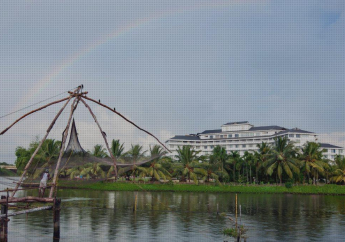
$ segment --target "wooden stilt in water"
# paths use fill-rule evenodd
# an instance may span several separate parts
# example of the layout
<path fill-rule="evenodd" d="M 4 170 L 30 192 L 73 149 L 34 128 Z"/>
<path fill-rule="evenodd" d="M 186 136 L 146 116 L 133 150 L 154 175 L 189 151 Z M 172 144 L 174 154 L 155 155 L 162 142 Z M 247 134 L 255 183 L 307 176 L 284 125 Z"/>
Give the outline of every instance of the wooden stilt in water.
<path fill-rule="evenodd" d="M 8 203 L 1 205 L 1 214 L 6 216 L 0 219 L 0 242 L 7 242 L 8 240 L 8 222 L 9 220 L 7 216 L 8 210 Z M 6 199 L 6 196 L 1 196 L 1 199 Z"/>
<path fill-rule="evenodd" d="M 117 172 L 116 159 L 111 151 L 108 143 L 106 137 L 105 133 L 103 132 L 101 127 L 97 120 L 96 116 L 95 115 L 92 111 L 88 104 L 82 99 L 81 100 L 86 107 L 87 108 L 94 119 L 97 125 L 98 126 L 101 133 L 105 142 L 107 148 L 113 161 L 114 165 L 115 177 L 115 182 L 117 177 Z"/>
<path fill-rule="evenodd" d="M 56 199 L 54 200 L 53 213 L 54 211 L 53 218 L 54 229 L 53 236 L 53 240 L 54 242 L 58 242 L 60 238 L 60 209 L 61 199 Z"/>
<path fill-rule="evenodd" d="M 70 116 L 69 117 L 62 141 L 59 157 L 55 169 L 52 186 L 50 191 L 49 198 L 52 198 L 56 184 L 57 179 L 58 175 L 59 168 L 63 154 L 64 154 L 65 144 L 67 137 L 69 128 L 73 114 L 77 106 L 80 99 L 80 97 L 76 98 L 75 98 L 71 106 Z M 79 89 L 78 90 L 79 92 Z"/>

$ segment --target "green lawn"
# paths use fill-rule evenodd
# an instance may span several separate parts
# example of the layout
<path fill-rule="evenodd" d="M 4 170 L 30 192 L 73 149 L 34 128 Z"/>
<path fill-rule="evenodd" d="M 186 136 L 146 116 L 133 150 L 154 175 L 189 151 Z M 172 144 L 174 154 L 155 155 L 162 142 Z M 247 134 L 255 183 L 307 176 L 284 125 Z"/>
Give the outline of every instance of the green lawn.
<path fill-rule="evenodd" d="M 102 182 L 92 183 L 73 181 L 60 181 L 58 186 L 66 188 L 75 188 L 108 191 L 160 191 L 183 192 L 196 192 L 235 193 L 281 193 L 304 194 L 320 194 L 341 195 L 345 195 L 345 186 L 333 185 L 311 186 L 313 185 L 298 186 L 294 186 L 291 188 L 287 188 L 283 186 L 265 185 L 225 185 L 220 186 L 210 185 L 179 184 L 170 185 L 166 184 L 144 184 L 120 182 L 112 183 L 114 182 Z"/>

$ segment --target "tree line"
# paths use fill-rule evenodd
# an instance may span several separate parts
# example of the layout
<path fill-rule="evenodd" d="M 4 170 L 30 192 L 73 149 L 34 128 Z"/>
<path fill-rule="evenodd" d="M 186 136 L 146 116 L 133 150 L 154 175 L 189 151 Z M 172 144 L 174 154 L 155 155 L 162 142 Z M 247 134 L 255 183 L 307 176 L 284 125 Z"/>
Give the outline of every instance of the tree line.
<path fill-rule="evenodd" d="M 285 137 L 277 137 L 272 145 L 264 142 L 257 145 L 257 150 L 250 152 L 246 151 L 242 157 L 238 151 L 227 152 L 224 147 L 216 146 L 210 155 L 200 155 L 200 151 L 195 150 L 189 146 L 184 146 L 177 149 L 177 155 L 170 157 L 164 149 L 158 145 L 153 146 L 146 150 L 139 144 L 133 145 L 125 152 L 124 144 L 117 140 L 111 140 L 111 152 L 120 163 L 131 159 L 133 165 L 118 169 L 118 175 L 125 179 L 135 181 L 149 177 L 151 181 L 177 179 L 181 181 L 192 181 L 196 183 L 201 180 L 208 182 L 225 183 L 227 182 L 257 184 L 277 183 L 281 184 L 286 182 L 315 185 L 319 182 L 345 184 L 345 158 L 339 155 L 332 161 L 324 158 L 320 144 L 313 142 L 307 142 L 303 147 L 299 148 Z M 86 178 L 105 178 L 114 176 L 114 167 L 98 163 L 88 163 L 82 166 L 78 166 L 61 171 L 60 175 L 72 178 L 80 176 Z M 51 139 L 47 139 L 33 160 L 33 166 L 39 166 L 59 156 L 61 142 Z M 38 140 L 30 143 L 29 148 L 17 147 L 15 164 L 19 173 L 22 172 L 38 144 Z M 107 150 L 101 145 L 97 144 L 89 153 L 96 157 L 103 158 L 108 157 Z M 142 165 L 135 165 L 138 161 L 152 157 L 157 157 Z"/>

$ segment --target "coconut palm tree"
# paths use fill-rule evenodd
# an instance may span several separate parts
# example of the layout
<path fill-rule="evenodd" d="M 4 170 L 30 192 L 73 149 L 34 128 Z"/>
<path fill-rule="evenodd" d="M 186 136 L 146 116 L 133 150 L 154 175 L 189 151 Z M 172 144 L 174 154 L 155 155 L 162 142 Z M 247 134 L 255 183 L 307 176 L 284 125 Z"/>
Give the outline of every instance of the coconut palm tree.
<path fill-rule="evenodd" d="M 135 180 L 135 173 L 137 170 L 138 165 L 137 167 L 135 164 L 136 163 L 141 159 L 145 157 L 145 153 L 148 151 L 143 151 L 143 146 L 142 146 L 138 144 L 136 145 L 131 145 L 131 149 L 124 154 L 124 157 L 125 155 L 126 159 L 130 159 L 133 164 L 134 165 L 130 167 L 131 173 L 133 177 L 133 183 Z M 129 169 L 127 168 L 122 171 L 123 170 L 119 169 L 119 172 L 124 172 L 123 171 Z"/>
<path fill-rule="evenodd" d="M 255 165 L 257 157 L 254 154 L 247 151 L 246 150 L 243 156 L 244 164 L 246 168 L 247 174 L 247 182 L 252 182 L 252 167 L 254 163 Z M 248 173 L 248 166 L 249 168 L 249 174 Z M 248 174 L 249 176 L 249 180 L 248 178 Z"/>
<path fill-rule="evenodd" d="M 288 141 L 287 137 L 280 137 L 276 138 L 269 157 L 267 161 L 263 165 L 267 167 L 267 172 L 270 176 L 275 170 L 282 185 L 282 178 L 283 170 L 291 178 L 293 178 L 293 172 L 299 175 L 299 170 L 298 165 L 296 159 L 296 151 L 293 143 Z"/>
<path fill-rule="evenodd" d="M 174 174 L 178 174 L 182 175 L 182 181 L 186 175 L 189 181 L 189 183 L 192 178 L 196 184 L 197 182 L 197 175 L 202 173 L 204 172 L 202 168 L 195 167 L 197 163 L 198 165 L 199 156 L 197 155 L 201 152 L 200 151 L 196 151 L 189 146 L 183 146 L 182 148 L 178 147 L 177 151 L 177 155 L 175 157 L 179 163 L 175 165 L 175 170 Z"/>
<path fill-rule="evenodd" d="M 115 140 L 113 139 L 111 143 L 111 151 L 115 158 L 120 158 L 122 156 L 124 148 L 124 143 L 120 144 L 120 141 L 119 140 Z"/>
<path fill-rule="evenodd" d="M 335 167 L 337 168 L 334 172 L 330 180 L 336 183 L 345 183 L 345 157 L 343 157 L 339 155 L 337 155 L 334 160 L 336 164 Z"/>
<path fill-rule="evenodd" d="M 254 161 L 256 177 L 256 182 L 259 182 L 259 171 L 262 167 L 262 164 L 265 163 L 269 156 L 269 155 L 271 148 L 266 142 L 262 142 L 261 144 L 257 144 L 258 151 L 255 152 L 256 159 Z"/>
<path fill-rule="evenodd" d="M 215 165 L 217 165 L 220 169 L 222 172 L 224 169 L 224 165 L 228 158 L 228 156 L 225 148 L 218 145 L 214 148 L 211 157 L 212 155 L 212 159 Z"/>
<path fill-rule="evenodd" d="M 94 156 L 96 157 L 103 158 L 108 157 L 106 149 L 101 145 L 100 144 L 96 144 L 94 147 L 93 151 L 92 152 L 88 152 L 90 153 Z"/>
<path fill-rule="evenodd" d="M 170 175 L 169 171 L 165 169 L 161 163 L 164 159 L 165 158 L 161 157 L 167 153 L 162 147 L 158 145 L 154 145 L 152 148 L 150 145 L 150 154 L 151 158 L 155 158 L 148 164 L 148 167 L 142 167 L 138 168 L 140 172 L 140 176 L 142 177 L 146 176 L 150 176 L 152 182 L 155 179 L 159 181 L 161 179 L 165 180 L 170 177 Z"/>
<path fill-rule="evenodd" d="M 241 157 L 238 151 L 231 151 L 228 157 L 228 163 L 232 164 L 233 166 L 232 170 L 233 172 L 233 182 L 237 181 L 236 180 L 236 173 L 237 163 L 238 165 L 241 161 Z"/>
<path fill-rule="evenodd" d="M 53 158 L 57 158 L 59 155 L 61 143 L 61 141 L 56 141 L 53 139 L 47 139 L 42 145 L 42 151 L 40 155 L 44 158 L 46 162 L 48 162 Z"/>
<path fill-rule="evenodd" d="M 217 175 L 217 171 L 220 172 L 218 167 L 216 165 L 209 162 L 205 162 L 195 165 L 198 167 L 203 169 L 198 172 L 203 175 L 202 179 L 207 182 L 210 182 L 210 179 L 214 179 L 218 185 L 219 184 L 220 184 L 219 180 L 219 176 Z"/>
<path fill-rule="evenodd" d="M 317 178 L 319 172 L 324 172 L 325 163 L 322 158 L 322 152 L 323 152 L 320 148 L 320 144 L 313 142 L 307 142 L 303 147 L 301 150 L 301 154 L 299 155 L 299 159 L 301 164 L 301 168 L 304 170 L 304 174 L 303 183 L 305 182 L 305 177 L 308 177 L 308 181 L 311 173 L 313 174 L 313 183 L 315 186 Z"/>

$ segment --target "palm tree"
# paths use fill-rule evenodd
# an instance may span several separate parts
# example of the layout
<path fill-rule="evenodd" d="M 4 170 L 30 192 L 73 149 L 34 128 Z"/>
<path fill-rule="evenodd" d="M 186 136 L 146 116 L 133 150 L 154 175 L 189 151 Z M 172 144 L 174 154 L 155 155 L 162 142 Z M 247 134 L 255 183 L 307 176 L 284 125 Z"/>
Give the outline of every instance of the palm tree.
<path fill-rule="evenodd" d="M 299 155 L 299 159 L 301 163 L 301 167 L 304 171 L 304 173 L 303 184 L 305 181 L 305 177 L 307 176 L 309 181 L 310 173 L 314 174 L 313 178 L 313 182 L 314 186 L 316 184 L 317 176 L 318 172 L 324 172 L 324 170 L 325 164 L 322 158 L 322 150 L 320 150 L 320 144 L 313 142 L 307 142 L 303 147 L 301 150 L 303 152 Z"/>
<path fill-rule="evenodd" d="M 140 169 L 141 173 L 141 176 L 146 175 L 144 176 L 149 175 L 151 178 L 151 182 L 155 179 L 159 181 L 161 179 L 167 180 L 166 179 L 166 178 L 170 178 L 170 173 L 164 168 L 160 162 L 164 160 L 165 159 L 161 157 L 167 153 L 162 147 L 158 145 L 154 145 L 152 148 L 150 145 L 150 154 L 151 158 L 155 158 L 150 162 L 149 167 L 142 169 Z"/>
<path fill-rule="evenodd" d="M 90 153 L 94 156 L 96 157 L 103 158 L 108 157 L 106 149 L 101 145 L 100 144 L 96 144 L 94 147 L 93 151 L 92 152 L 88 152 Z"/>
<path fill-rule="evenodd" d="M 177 150 L 177 154 L 175 157 L 180 164 L 176 165 L 175 168 L 175 174 L 181 174 L 182 176 L 182 180 L 186 175 L 190 183 L 191 178 L 192 179 L 193 179 L 196 184 L 197 182 L 197 174 L 199 174 L 203 172 L 203 170 L 204 169 L 195 167 L 195 166 L 198 162 L 199 158 L 198 153 L 199 155 L 200 151 L 196 151 L 189 146 L 183 146 L 182 149 L 179 146 Z"/>
<path fill-rule="evenodd" d="M 254 154 L 247 151 L 246 150 L 243 157 L 243 161 L 244 160 L 247 172 L 247 183 L 248 181 L 248 166 L 249 168 L 249 182 L 252 182 L 252 165 L 256 163 L 256 161 L 257 157 Z"/>
<path fill-rule="evenodd" d="M 238 151 L 231 151 L 228 157 L 229 157 L 228 162 L 233 165 L 233 170 L 232 168 L 233 174 L 233 180 L 235 183 L 236 179 L 236 170 L 237 164 L 241 161 L 241 157 Z"/>
<path fill-rule="evenodd" d="M 213 164 L 209 162 L 204 162 L 197 165 L 195 166 L 202 168 L 202 170 L 199 170 L 199 174 L 200 172 L 203 176 L 203 178 L 202 179 L 207 182 L 209 182 L 211 178 L 215 180 L 218 185 L 219 183 L 219 177 L 217 174 L 218 167 L 217 167 Z"/>
<path fill-rule="evenodd" d="M 120 144 L 120 141 L 118 140 L 114 140 L 113 138 L 111 145 L 111 151 L 115 158 L 120 158 L 122 156 L 124 148 L 124 143 Z"/>
<path fill-rule="evenodd" d="M 42 145 L 42 150 L 41 154 L 45 160 L 47 162 L 48 162 L 53 158 L 57 158 L 59 155 L 61 143 L 61 141 L 56 141 L 53 139 L 47 139 Z"/>
<path fill-rule="evenodd" d="M 271 150 L 270 146 L 265 142 L 260 143 L 262 144 L 257 144 L 258 151 L 255 152 L 256 159 L 254 161 L 256 176 L 256 181 L 259 182 L 259 171 L 262 166 L 263 163 L 265 163 L 269 156 L 270 150 Z"/>
<path fill-rule="evenodd" d="M 133 183 L 135 180 L 135 173 L 137 169 L 137 166 L 134 164 L 137 162 L 144 157 L 145 157 L 145 153 L 148 151 L 143 151 L 143 146 L 142 146 L 138 144 L 136 145 L 131 145 L 131 149 L 130 150 L 126 152 L 125 156 L 132 161 L 133 165 L 134 166 L 131 166 L 132 173 L 133 179 Z M 120 170 L 119 171 L 120 173 Z"/>
<path fill-rule="evenodd" d="M 283 170 L 291 178 L 293 178 L 293 172 L 299 174 L 299 169 L 297 165 L 296 158 L 296 151 L 293 143 L 288 141 L 287 137 L 279 137 L 275 139 L 274 145 L 271 151 L 271 153 L 267 161 L 263 165 L 267 167 L 267 172 L 270 176 L 276 169 L 278 177 L 280 180 L 280 184 L 282 184 L 282 176 Z"/>
<path fill-rule="evenodd" d="M 224 165 L 226 161 L 228 158 L 228 156 L 225 148 L 218 145 L 213 150 L 212 156 L 213 160 L 215 163 L 221 170 L 222 172 L 224 169 Z"/>
<path fill-rule="evenodd" d="M 345 157 L 343 157 L 339 155 L 337 155 L 334 160 L 336 164 L 335 168 L 336 167 L 337 168 L 334 172 L 332 178 L 331 176 L 330 180 L 336 183 L 345 183 Z"/>

